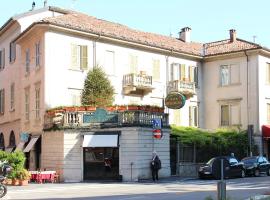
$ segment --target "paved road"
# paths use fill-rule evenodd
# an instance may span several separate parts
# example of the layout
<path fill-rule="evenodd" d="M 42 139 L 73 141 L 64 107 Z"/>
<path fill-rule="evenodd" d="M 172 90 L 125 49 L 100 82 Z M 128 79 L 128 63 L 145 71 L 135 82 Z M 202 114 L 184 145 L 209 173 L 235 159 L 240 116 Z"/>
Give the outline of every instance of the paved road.
<path fill-rule="evenodd" d="M 54 199 L 65 200 L 69 199 L 82 200 L 90 199 L 91 200 L 148 200 L 152 199 L 159 200 L 203 200 L 208 196 L 212 196 L 215 200 L 216 194 L 216 185 L 217 181 L 213 180 L 188 180 L 167 179 L 154 183 L 145 181 L 140 183 L 76 183 L 54 184 L 46 183 L 48 184 L 31 184 L 27 186 L 9 186 L 7 195 L 4 199 L 39 199 L 50 200 Z M 270 192 L 270 177 L 264 176 L 264 177 L 236 179 L 226 180 L 227 186 L 227 196 L 234 200 L 241 200 L 257 194 L 263 194 L 266 192 Z"/>

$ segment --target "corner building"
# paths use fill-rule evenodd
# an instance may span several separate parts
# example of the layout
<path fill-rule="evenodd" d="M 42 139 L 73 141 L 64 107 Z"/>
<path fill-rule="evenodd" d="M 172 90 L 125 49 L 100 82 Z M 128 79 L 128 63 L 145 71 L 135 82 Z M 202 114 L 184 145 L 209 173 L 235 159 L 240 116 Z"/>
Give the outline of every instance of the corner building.
<path fill-rule="evenodd" d="M 230 30 L 229 39 L 203 44 L 191 41 L 191 29 L 187 27 L 181 29 L 178 38 L 169 37 L 135 30 L 123 25 L 103 20 L 81 13 L 54 7 L 45 7 L 10 18 L 0 29 L 0 148 L 7 151 L 22 149 L 27 155 L 27 167 L 31 170 L 42 168 L 58 170 L 62 180 L 67 182 L 94 179 L 118 179 L 135 181 L 151 177 L 149 163 L 152 151 L 157 150 L 162 162 L 161 176 L 170 176 L 169 124 L 173 124 L 211 129 L 222 127 L 239 127 L 245 130 L 249 125 L 253 127 L 255 141 L 259 145 L 261 153 L 269 155 L 270 93 L 270 51 L 260 45 L 239 39 L 235 30 Z M 164 98 L 171 92 L 179 92 L 188 97 L 185 106 L 179 110 L 165 109 L 164 113 L 155 112 L 151 114 L 142 111 L 127 115 L 114 116 L 118 119 L 109 125 L 103 121 L 96 121 L 101 116 L 105 118 L 114 114 L 107 110 L 97 110 L 89 112 L 76 110 L 60 112 L 53 118 L 48 117 L 46 110 L 62 106 L 79 106 L 82 89 L 88 71 L 97 65 L 103 68 L 115 89 L 115 105 L 148 105 L 164 107 Z M 160 118 L 163 123 L 163 137 L 159 140 L 153 138 L 151 123 L 152 118 Z M 106 157 L 111 157 L 112 169 L 108 174 L 101 170 Z M 57 124 L 60 129 L 54 130 L 52 124 Z M 137 123 L 131 123 L 135 119 L 139 119 Z M 130 116 L 136 116 L 131 120 Z"/>

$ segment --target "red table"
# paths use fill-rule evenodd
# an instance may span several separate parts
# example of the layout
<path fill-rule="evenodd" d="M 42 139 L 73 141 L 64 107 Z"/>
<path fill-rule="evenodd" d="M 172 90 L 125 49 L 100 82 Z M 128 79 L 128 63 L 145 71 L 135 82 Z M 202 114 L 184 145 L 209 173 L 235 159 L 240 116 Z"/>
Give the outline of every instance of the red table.
<path fill-rule="evenodd" d="M 31 175 L 31 180 L 36 182 L 38 183 L 42 183 L 47 181 L 53 183 L 54 181 L 54 177 L 56 173 L 56 171 L 30 171 Z"/>

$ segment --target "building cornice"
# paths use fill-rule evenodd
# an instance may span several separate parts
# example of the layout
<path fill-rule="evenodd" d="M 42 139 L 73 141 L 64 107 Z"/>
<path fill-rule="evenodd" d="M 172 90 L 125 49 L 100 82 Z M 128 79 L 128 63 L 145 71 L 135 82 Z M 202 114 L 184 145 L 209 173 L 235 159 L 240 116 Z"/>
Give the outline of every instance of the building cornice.
<path fill-rule="evenodd" d="M 94 33 L 78 30 L 72 28 L 68 28 L 57 25 L 55 25 L 50 23 L 40 22 L 36 22 L 38 23 L 34 23 L 17 37 L 13 40 L 18 43 L 26 36 L 28 32 L 32 30 L 36 27 L 47 27 L 49 31 L 56 31 L 70 34 L 74 34 L 79 36 L 93 39 L 95 41 L 106 42 L 116 44 L 123 46 L 131 47 L 141 49 L 152 52 L 155 52 L 163 54 L 167 56 L 173 56 L 178 57 L 180 56 L 189 59 L 199 61 L 204 57 L 191 54 L 185 53 L 187 52 L 182 52 L 171 49 L 161 48 L 132 41 L 121 39 L 114 38 L 112 37 Z"/>

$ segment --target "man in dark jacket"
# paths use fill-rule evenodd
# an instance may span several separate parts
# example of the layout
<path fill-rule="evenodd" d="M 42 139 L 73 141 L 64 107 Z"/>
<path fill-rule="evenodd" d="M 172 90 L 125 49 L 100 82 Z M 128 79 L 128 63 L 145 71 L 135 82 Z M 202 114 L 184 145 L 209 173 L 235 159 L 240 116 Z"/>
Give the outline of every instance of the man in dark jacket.
<path fill-rule="evenodd" d="M 153 150 L 152 159 L 150 165 L 151 165 L 152 177 L 153 181 L 157 181 L 158 179 L 158 170 L 161 169 L 161 162 L 156 152 L 154 151 Z"/>

